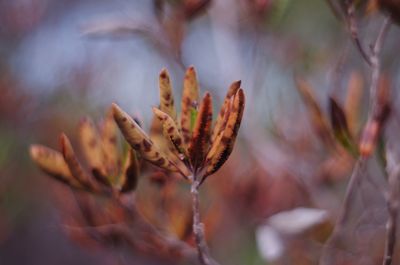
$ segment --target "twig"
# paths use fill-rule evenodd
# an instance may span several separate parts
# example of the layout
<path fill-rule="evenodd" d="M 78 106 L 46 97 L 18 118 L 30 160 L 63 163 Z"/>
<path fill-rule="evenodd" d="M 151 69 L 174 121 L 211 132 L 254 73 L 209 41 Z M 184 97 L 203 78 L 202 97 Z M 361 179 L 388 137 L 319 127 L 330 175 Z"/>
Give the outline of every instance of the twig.
<path fill-rule="evenodd" d="M 197 248 L 198 252 L 198 256 L 200 261 L 203 265 L 218 265 L 218 263 L 213 260 L 210 255 L 209 250 L 205 238 L 204 229 L 204 225 L 201 221 L 200 217 L 199 200 L 199 186 L 200 182 L 195 177 L 191 187 L 192 202 L 193 220 L 193 231 L 195 238 Z"/>
<path fill-rule="evenodd" d="M 354 1 L 346 0 L 344 3 L 346 15 L 345 18 L 348 25 L 348 28 L 350 32 L 353 41 L 363 58 L 367 63 L 367 64 L 371 66 L 372 64 L 369 54 L 365 49 L 359 37 L 358 31 L 358 27 L 356 22 L 355 13 Z"/>
<path fill-rule="evenodd" d="M 387 221 L 386 228 L 386 237 L 385 250 L 382 265 L 391 265 L 393 260 L 393 255 L 396 242 L 397 222 L 398 211 L 399 207 L 400 185 L 400 166 L 394 158 L 393 160 L 393 154 L 389 147 L 387 153 L 387 158 L 388 162 L 387 169 L 389 189 L 387 199 L 387 207 L 389 216 Z"/>
<path fill-rule="evenodd" d="M 377 89 L 379 83 L 380 71 L 380 60 L 379 55 L 380 55 L 385 38 L 390 28 L 391 22 L 390 17 L 386 17 L 382 25 L 376 40 L 371 47 L 371 56 L 369 59 L 371 63 L 372 72 L 371 74 L 370 97 L 371 110 L 375 112 L 377 100 L 376 102 Z"/>
<path fill-rule="evenodd" d="M 382 25 L 376 40 L 371 47 L 371 53 L 370 57 L 360 45 L 360 51 L 363 57 L 371 67 L 370 103 L 368 118 L 368 120 L 373 119 L 379 106 L 378 105 L 378 97 L 375 95 L 378 87 L 380 72 L 380 60 L 379 56 L 386 36 L 391 24 L 390 18 L 386 18 Z M 326 254 L 327 248 L 333 243 L 337 236 L 341 231 L 350 212 L 350 207 L 354 197 L 355 189 L 359 184 L 361 180 L 362 172 L 368 159 L 366 156 L 361 156 L 357 161 L 354 168 L 347 187 L 341 213 L 337 221 L 333 232 L 324 247 L 320 262 L 320 264 L 323 264 L 323 259 Z M 361 44 L 358 39 L 357 29 L 354 24 L 353 25 L 353 30 L 351 25 L 350 29 L 353 39 Z M 353 9 L 349 7 L 348 16 L 350 20 L 354 19 Z M 349 4 L 347 0 L 345 4 Z M 350 21 L 350 25 L 354 22 Z"/>
<path fill-rule="evenodd" d="M 364 157 L 360 157 L 356 162 L 345 193 L 343 204 L 340 214 L 337 220 L 333 231 L 330 237 L 323 247 L 320 264 L 324 264 L 323 261 L 324 257 L 327 253 L 327 252 L 331 245 L 335 242 L 336 238 L 341 232 L 350 212 L 351 204 L 353 200 L 355 194 L 355 190 L 357 186 L 359 186 L 361 179 L 363 169 L 364 170 L 367 159 Z"/>

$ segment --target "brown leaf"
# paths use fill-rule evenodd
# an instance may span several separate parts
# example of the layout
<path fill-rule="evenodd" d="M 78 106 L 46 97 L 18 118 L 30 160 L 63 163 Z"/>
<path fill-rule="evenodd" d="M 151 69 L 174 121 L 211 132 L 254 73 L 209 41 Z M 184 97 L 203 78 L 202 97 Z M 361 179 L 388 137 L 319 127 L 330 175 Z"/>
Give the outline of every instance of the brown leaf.
<path fill-rule="evenodd" d="M 239 89 L 235 95 L 232 108 L 229 114 L 229 117 L 225 128 L 222 135 L 216 139 L 207 156 L 206 161 L 208 165 L 207 170 L 204 177 L 202 181 L 204 181 L 206 177 L 216 172 L 225 162 L 227 160 L 233 149 L 234 145 L 238 132 L 243 114 L 245 105 L 245 96 L 243 90 Z"/>
<path fill-rule="evenodd" d="M 184 3 L 184 13 L 186 17 L 186 18 L 191 19 L 206 11 L 206 9 L 210 6 L 211 2 L 211 0 L 185 0 Z"/>
<path fill-rule="evenodd" d="M 346 116 L 343 110 L 339 105 L 334 98 L 330 97 L 329 96 L 330 107 L 331 121 L 333 129 L 335 133 L 344 134 L 348 136 L 350 136 L 350 132 L 349 130 Z"/>
<path fill-rule="evenodd" d="M 356 157 L 358 155 L 357 146 L 354 142 L 352 136 L 348 127 L 347 119 L 344 111 L 339 105 L 334 98 L 331 97 L 329 98 L 330 106 L 331 123 L 333 129 L 334 135 L 341 145 L 349 152 Z"/>
<path fill-rule="evenodd" d="M 399 24 L 400 24 L 400 2 L 397 0 L 379 0 L 377 1 L 379 6 L 382 10 L 383 11 L 389 14 L 394 21 Z"/>
<path fill-rule="evenodd" d="M 213 113 L 212 104 L 212 99 L 211 94 L 207 92 L 204 97 L 199 109 L 199 113 L 198 114 L 193 132 L 192 138 L 188 149 L 191 162 L 194 169 L 195 170 L 201 166 L 204 160 L 209 146 L 211 129 L 212 117 L 212 111 Z"/>
<path fill-rule="evenodd" d="M 172 118 L 166 113 L 156 108 L 152 108 L 154 113 L 163 125 L 163 133 L 166 138 L 172 143 L 175 152 L 178 152 L 179 156 L 183 161 L 184 158 L 188 158 L 188 153 L 184 145 L 183 144 L 183 137 L 180 132 L 176 124 Z"/>
<path fill-rule="evenodd" d="M 133 119 L 126 113 L 117 105 L 113 104 L 112 106 L 114 118 L 117 124 L 120 129 L 126 140 L 130 145 L 133 149 L 140 153 L 141 157 L 146 160 L 155 165 L 170 171 L 177 171 L 177 167 L 166 157 L 162 154 L 157 146 L 155 146 L 151 140 Z"/>
<path fill-rule="evenodd" d="M 225 129 L 233 106 L 234 97 L 233 96 L 229 102 L 224 114 L 220 131 L 215 139 L 211 142 L 211 146 L 210 149 L 207 154 L 207 157 L 213 157 L 218 150 L 218 149 L 220 146 L 220 142 L 223 136 L 224 132 Z"/>
<path fill-rule="evenodd" d="M 161 72 L 159 78 L 160 100 L 160 110 L 164 112 L 170 116 L 177 124 L 177 117 L 176 110 L 174 104 L 174 100 L 171 82 L 170 77 L 167 70 L 164 67 Z"/>
<path fill-rule="evenodd" d="M 113 118 L 112 111 L 113 110 L 109 109 L 102 124 L 101 129 L 101 139 L 105 157 L 105 162 L 108 175 L 113 176 L 117 176 L 119 172 L 118 171 L 121 162 L 119 158 L 118 141 L 117 142 L 118 136 L 118 128 Z"/>
<path fill-rule="evenodd" d="M 376 144 L 381 128 L 381 126 L 379 122 L 375 120 L 370 120 L 365 127 L 362 134 L 359 148 L 360 150 L 360 154 L 365 157 L 369 156 L 374 152 Z"/>
<path fill-rule="evenodd" d="M 195 70 L 193 66 L 192 66 L 187 69 L 184 80 L 182 100 L 181 109 L 181 126 L 182 134 L 184 138 L 184 142 L 187 146 L 189 144 L 192 132 L 191 131 L 191 113 L 193 108 L 197 109 L 198 100 L 199 96 L 199 90 L 198 83 Z"/>
<path fill-rule="evenodd" d="M 61 153 L 47 147 L 40 145 L 30 145 L 30 155 L 32 159 L 42 171 L 43 171 L 54 178 L 75 188 L 82 188 L 82 185 L 75 179 L 73 177 Z"/>
<path fill-rule="evenodd" d="M 102 191 L 99 186 L 91 177 L 91 176 L 84 171 L 76 156 L 71 144 L 68 138 L 65 134 L 60 134 L 60 143 L 62 154 L 67 165 L 73 177 L 87 189 L 94 192 Z"/>
<path fill-rule="evenodd" d="M 305 80 L 296 77 L 296 86 L 304 102 L 310 116 L 311 125 L 316 133 L 325 144 L 329 147 L 334 146 L 334 142 L 331 134 L 329 125 L 327 120 L 315 98 L 314 94 L 311 87 Z"/>
<path fill-rule="evenodd" d="M 218 115 L 212 134 L 211 141 L 213 142 L 216 138 L 217 136 L 220 132 L 222 128 L 222 123 L 224 115 L 227 109 L 231 99 L 236 93 L 239 88 L 240 88 L 241 82 L 240 80 L 238 81 L 233 82 L 229 88 L 224 100 L 223 104 Z"/>
<path fill-rule="evenodd" d="M 92 171 L 93 171 L 100 175 L 105 179 L 107 178 L 107 174 L 105 166 L 105 156 L 104 154 L 100 136 L 98 133 L 94 123 L 90 118 L 85 118 L 80 121 L 79 127 L 79 134 L 80 142 L 84 156 L 90 167 Z"/>
<path fill-rule="evenodd" d="M 350 78 L 348 85 L 346 98 L 344 107 L 346 116 L 348 121 L 349 130 L 350 130 L 353 137 L 356 137 L 358 132 L 360 120 L 360 115 L 363 92 L 363 80 L 361 74 L 357 72 L 352 72 Z"/>
<path fill-rule="evenodd" d="M 379 85 L 376 94 L 377 99 L 376 104 L 376 108 L 374 109 L 373 118 L 374 119 L 378 121 L 382 124 L 386 121 L 390 113 L 391 109 L 390 87 L 389 80 L 386 78 L 382 77 L 379 81 Z"/>
<path fill-rule="evenodd" d="M 138 182 L 138 180 L 140 173 L 139 162 L 137 158 L 136 154 L 134 150 L 130 149 L 128 153 L 128 157 L 124 166 L 124 171 L 122 175 L 122 183 L 120 191 L 123 193 L 133 191 L 135 190 Z"/>

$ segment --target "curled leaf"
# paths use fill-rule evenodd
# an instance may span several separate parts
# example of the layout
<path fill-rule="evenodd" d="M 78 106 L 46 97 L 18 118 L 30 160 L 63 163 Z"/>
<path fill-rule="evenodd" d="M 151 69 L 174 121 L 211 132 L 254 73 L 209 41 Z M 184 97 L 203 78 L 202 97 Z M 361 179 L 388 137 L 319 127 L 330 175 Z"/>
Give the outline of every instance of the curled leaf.
<path fill-rule="evenodd" d="M 183 159 L 188 157 L 188 153 L 184 145 L 183 144 L 183 138 L 176 124 L 172 118 L 166 113 L 156 108 L 152 108 L 154 113 L 163 125 L 163 132 L 165 136 L 173 145 L 175 149 Z"/>
<path fill-rule="evenodd" d="M 85 118 L 81 120 L 79 126 L 79 130 L 80 142 L 85 158 L 88 162 L 91 169 L 92 170 L 103 176 L 103 178 L 106 178 L 107 174 L 105 166 L 105 157 L 102 146 L 100 137 L 97 131 L 93 122 L 90 118 Z"/>
<path fill-rule="evenodd" d="M 167 70 L 164 67 L 161 72 L 159 77 L 160 99 L 160 109 L 167 114 L 176 122 L 177 122 L 177 117 L 176 110 L 174 105 L 174 101 L 172 87 L 170 79 L 170 77 Z"/>
<path fill-rule="evenodd" d="M 128 157 L 124 166 L 124 171 L 122 175 L 121 187 L 120 191 L 123 193 L 133 191 L 136 189 L 137 184 L 139 176 L 139 162 L 137 158 L 136 154 L 134 150 L 130 149 L 128 153 Z"/>
<path fill-rule="evenodd" d="M 230 110 L 229 117 L 227 121 L 226 126 L 221 136 L 216 139 L 211 148 L 206 158 L 206 162 L 208 165 L 205 175 L 202 181 L 204 181 L 206 177 L 216 172 L 225 162 L 227 160 L 233 149 L 236 138 L 241 122 L 244 110 L 245 104 L 245 97 L 243 89 L 239 89 L 234 97 L 232 109 Z"/>
<path fill-rule="evenodd" d="M 210 140 L 211 127 L 212 119 L 212 99 L 211 94 L 207 92 L 204 97 L 202 102 L 200 106 L 192 136 L 188 151 L 192 165 L 196 169 L 201 166 L 205 158 L 208 148 Z"/>
<path fill-rule="evenodd" d="M 220 132 L 222 128 L 222 123 L 224 115 L 228 107 L 230 101 L 233 96 L 235 95 L 241 84 L 241 80 L 233 82 L 229 88 L 224 100 L 223 104 L 218 115 L 212 134 L 211 141 L 214 141 Z"/>
<path fill-rule="evenodd" d="M 142 158 L 146 160 L 155 165 L 170 171 L 177 171 L 177 167 L 166 157 L 160 152 L 158 147 L 155 146 L 151 140 L 133 119 L 126 113 L 117 105 L 113 104 L 112 106 L 114 118 L 123 135 L 132 148 L 140 153 Z"/>
<path fill-rule="evenodd" d="M 81 188 L 82 186 L 77 180 L 73 178 L 71 173 L 61 153 L 47 147 L 40 145 L 32 145 L 30 148 L 30 155 L 33 161 L 37 164 L 40 169 L 49 175 L 62 182 L 68 184 L 73 187 L 77 188 Z"/>
<path fill-rule="evenodd" d="M 191 118 L 193 110 L 197 110 L 197 107 L 199 95 L 199 90 L 198 83 L 195 70 L 193 66 L 192 66 L 187 69 L 184 80 L 182 100 L 181 109 L 182 113 L 181 114 L 181 128 L 184 139 L 185 144 L 189 144 L 191 136 Z"/>
<path fill-rule="evenodd" d="M 65 134 L 60 134 L 60 143 L 63 157 L 73 177 L 83 186 L 89 190 L 96 192 L 100 191 L 99 185 L 91 178 L 91 176 L 84 171 L 76 156 L 71 144 L 68 138 Z"/>

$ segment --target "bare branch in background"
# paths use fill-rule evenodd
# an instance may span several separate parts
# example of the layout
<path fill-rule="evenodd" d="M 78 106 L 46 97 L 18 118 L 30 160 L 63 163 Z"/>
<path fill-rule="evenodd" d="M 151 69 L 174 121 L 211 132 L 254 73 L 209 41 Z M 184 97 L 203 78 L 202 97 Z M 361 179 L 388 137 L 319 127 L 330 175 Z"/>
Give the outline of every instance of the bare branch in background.
<path fill-rule="evenodd" d="M 382 132 L 383 127 L 389 113 L 389 109 L 388 87 L 383 86 L 379 87 L 379 91 L 377 93 L 380 74 L 380 54 L 391 23 L 390 18 L 385 18 L 375 42 L 371 46 L 371 56 L 368 56 L 364 49 L 360 46 L 360 51 L 363 57 L 371 67 L 370 99 L 371 103 L 369 107 L 368 121 L 363 132 L 360 145 L 360 151 L 361 155 L 357 161 L 354 168 L 347 187 L 341 212 L 339 217 L 336 222 L 334 230 L 324 247 L 320 262 L 320 264 L 324 264 L 324 259 L 328 249 L 332 247 L 336 240 L 338 235 L 342 232 L 343 227 L 351 211 L 351 203 L 354 199 L 356 189 L 360 184 L 362 180 L 362 174 L 369 156 L 373 153 L 377 140 Z M 353 23 L 353 29 L 351 29 L 353 39 L 359 43 L 357 29 Z M 349 8 L 350 12 L 348 14 L 350 20 L 354 19 L 354 8 Z"/>
<path fill-rule="evenodd" d="M 352 40 L 366 62 L 367 64 L 371 66 L 372 64 L 369 54 L 366 50 L 361 40 L 360 40 L 358 27 L 355 15 L 355 10 L 354 1 L 349 0 L 345 0 L 344 3 L 345 13 L 346 11 L 345 19 L 348 25 L 348 28 L 350 32 Z"/>
<path fill-rule="evenodd" d="M 385 250 L 382 265 L 390 265 L 392 264 L 395 245 L 396 243 L 397 221 L 399 205 L 400 189 L 400 167 L 398 159 L 394 158 L 394 153 L 389 146 L 387 149 L 387 166 L 388 184 L 389 190 L 386 198 L 387 202 L 387 208 L 389 216 L 387 221 L 386 228 L 386 237 Z"/>

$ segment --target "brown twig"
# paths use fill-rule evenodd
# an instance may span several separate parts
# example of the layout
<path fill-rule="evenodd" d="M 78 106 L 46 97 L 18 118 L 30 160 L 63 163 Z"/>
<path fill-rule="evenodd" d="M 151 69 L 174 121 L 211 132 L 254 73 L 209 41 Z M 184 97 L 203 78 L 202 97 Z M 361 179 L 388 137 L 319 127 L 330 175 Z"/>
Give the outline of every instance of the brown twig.
<path fill-rule="evenodd" d="M 390 148 L 387 148 L 387 160 L 388 162 L 387 167 L 388 181 L 389 187 L 387 199 L 387 207 L 389 216 L 387 221 L 386 228 L 386 237 L 385 250 L 382 265 L 391 265 L 393 260 L 394 247 L 396 243 L 397 221 L 398 211 L 399 207 L 400 185 L 400 166 L 394 158 Z"/>
<path fill-rule="evenodd" d="M 376 40 L 371 47 L 371 55 L 369 58 L 371 65 L 372 70 L 371 74 L 370 97 L 371 105 L 370 110 L 374 111 L 377 108 L 376 103 L 377 103 L 376 99 L 377 91 L 381 69 L 380 64 L 380 60 L 379 56 L 386 36 L 390 28 L 391 22 L 390 17 L 386 17 L 382 25 Z"/>
<path fill-rule="evenodd" d="M 198 254 L 200 262 L 204 265 L 218 265 L 218 263 L 211 258 L 208 247 L 206 241 L 204 231 L 204 225 L 201 221 L 200 215 L 199 198 L 199 188 L 200 182 L 197 177 L 193 177 L 194 181 L 192 182 L 191 189 L 192 200 L 193 222 L 193 231 L 195 238 Z"/>
<path fill-rule="evenodd" d="M 342 230 L 345 223 L 348 218 L 348 216 L 351 211 L 351 202 L 354 201 L 355 191 L 356 187 L 358 187 L 360 183 L 363 170 L 364 170 L 367 160 L 365 157 L 360 157 L 356 162 L 346 190 L 340 214 L 337 220 L 333 231 L 330 237 L 323 247 L 320 264 L 324 264 L 324 258 L 332 244 L 334 244 L 338 236 Z"/>
<path fill-rule="evenodd" d="M 345 13 L 346 11 L 345 19 L 348 25 L 348 30 L 350 31 L 351 37 L 355 45 L 359 51 L 364 60 L 366 61 L 368 65 L 372 65 L 371 59 L 368 52 L 366 50 L 359 37 L 358 28 L 355 16 L 355 10 L 354 1 L 349 0 L 345 0 L 347 1 L 344 1 Z"/>
<path fill-rule="evenodd" d="M 380 72 L 380 60 L 379 56 L 384 42 L 385 37 L 390 27 L 391 22 L 390 18 L 386 18 L 382 25 L 376 40 L 371 47 L 370 55 L 367 54 L 361 45 L 359 49 L 364 59 L 371 67 L 370 101 L 368 120 L 372 119 L 376 114 L 377 109 L 379 108 L 378 103 L 377 90 L 379 82 Z M 361 156 L 357 161 L 355 165 L 347 187 L 341 212 L 331 236 L 325 244 L 321 258 L 320 264 L 323 264 L 323 260 L 327 250 L 335 240 L 337 236 L 341 231 L 350 212 L 350 207 L 354 197 L 356 187 L 360 185 L 362 172 L 365 167 L 368 157 L 366 156 Z M 358 38 L 358 31 L 354 21 L 350 23 L 350 29 L 353 39 L 361 44 Z M 354 8 L 350 8 L 348 12 L 348 16 L 350 20 L 354 20 Z M 349 0 L 344 2 L 349 4 Z"/>

